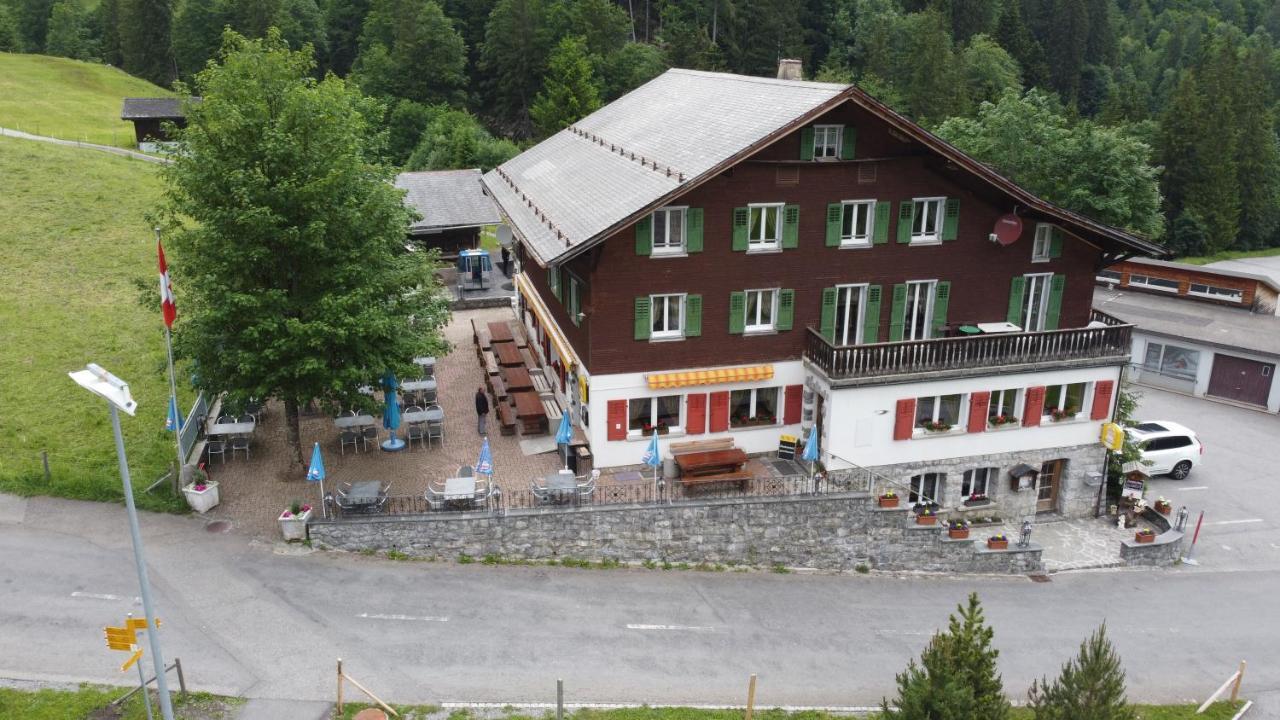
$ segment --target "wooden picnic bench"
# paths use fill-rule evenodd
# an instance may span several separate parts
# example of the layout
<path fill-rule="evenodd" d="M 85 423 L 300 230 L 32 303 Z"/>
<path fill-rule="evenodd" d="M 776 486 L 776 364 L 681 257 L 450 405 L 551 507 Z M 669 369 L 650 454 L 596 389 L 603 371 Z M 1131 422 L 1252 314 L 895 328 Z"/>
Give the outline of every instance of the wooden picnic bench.
<path fill-rule="evenodd" d="M 530 375 L 533 388 L 540 396 L 547 395 L 551 393 L 550 385 L 541 373 L 535 374 L 531 373 Z"/>
<path fill-rule="evenodd" d="M 548 433 L 548 420 L 546 409 L 536 393 L 529 391 L 511 393 L 516 406 L 516 416 L 521 423 L 524 434 Z"/>
<path fill-rule="evenodd" d="M 480 355 L 491 350 L 492 344 L 487 330 L 479 329 L 477 337 L 477 355 Z"/>
<path fill-rule="evenodd" d="M 513 367 L 503 368 L 501 374 L 504 381 L 508 388 L 513 391 L 522 391 L 534 389 L 529 373 L 522 365 L 518 367 Z"/>
<path fill-rule="evenodd" d="M 722 449 L 686 452 L 675 454 L 674 458 L 681 471 L 681 483 L 687 487 L 717 484 L 734 483 L 742 487 L 751 480 L 751 475 L 743 470 L 748 458 L 744 451 L 732 447 L 728 449 Z"/>
<path fill-rule="evenodd" d="M 494 353 L 497 358 L 499 365 L 503 367 L 514 367 L 526 364 L 521 356 L 521 352 L 515 347 L 514 343 L 508 342 L 503 343 L 497 343 L 493 345 Z"/>
<path fill-rule="evenodd" d="M 553 398 L 555 397 L 547 398 L 539 396 L 546 412 L 547 417 L 551 421 L 560 421 L 562 414 L 558 401 Z"/>
<path fill-rule="evenodd" d="M 513 342 L 513 337 L 510 325 L 506 322 L 491 322 L 487 324 L 488 331 L 493 343 L 508 343 Z"/>
<path fill-rule="evenodd" d="M 496 404 L 500 404 L 506 401 L 508 397 L 508 391 L 500 376 L 494 375 L 486 376 L 486 381 Z"/>
<path fill-rule="evenodd" d="M 505 436 L 514 435 L 516 432 L 516 420 L 515 411 L 509 403 L 505 402 L 501 402 L 495 404 L 495 412 L 498 418 L 500 434 Z"/>
<path fill-rule="evenodd" d="M 481 353 L 481 361 L 488 376 L 498 375 L 500 369 L 494 354 L 490 351 L 485 351 Z"/>
<path fill-rule="evenodd" d="M 527 338 L 522 328 L 518 325 L 513 328 L 513 336 L 515 344 L 520 348 L 523 349 L 528 347 Z"/>

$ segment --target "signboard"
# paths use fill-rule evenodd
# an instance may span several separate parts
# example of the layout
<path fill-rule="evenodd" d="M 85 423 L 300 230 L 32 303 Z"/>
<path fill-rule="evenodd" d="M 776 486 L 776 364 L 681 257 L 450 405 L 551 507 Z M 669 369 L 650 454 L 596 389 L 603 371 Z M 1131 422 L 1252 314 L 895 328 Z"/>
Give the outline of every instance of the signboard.
<path fill-rule="evenodd" d="M 799 437 L 788 435 L 781 435 L 777 455 L 779 459 L 795 459 L 796 455 L 796 451 L 799 443 Z"/>
<path fill-rule="evenodd" d="M 1144 492 L 1145 482 L 1139 478 L 1126 478 L 1122 490 L 1122 497 L 1127 498 L 1138 499 L 1142 497 Z"/>
<path fill-rule="evenodd" d="M 1120 451 L 1123 445 L 1125 433 L 1122 427 L 1115 423 L 1108 422 L 1101 425 L 1100 440 L 1102 445 L 1111 451 Z"/>

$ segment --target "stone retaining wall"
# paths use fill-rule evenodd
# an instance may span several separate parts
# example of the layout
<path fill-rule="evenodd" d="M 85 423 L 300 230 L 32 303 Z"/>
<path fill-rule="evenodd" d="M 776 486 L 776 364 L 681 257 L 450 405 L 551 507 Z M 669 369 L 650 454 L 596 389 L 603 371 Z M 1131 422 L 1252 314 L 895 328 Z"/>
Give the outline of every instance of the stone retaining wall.
<path fill-rule="evenodd" d="M 918 527 L 905 509 L 878 509 L 874 497 L 860 492 L 816 497 L 777 497 L 709 500 L 668 505 L 617 505 L 562 509 L 511 510 L 502 515 L 466 513 L 419 516 L 383 516 L 357 520 L 311 521 L 311 540 L 328 547 L 351 551 L 398 552 L 417 557 L 497 556 L 505 559 L 538 560 L 561 558 L 639 562 L 647 560 L 692 563 L 710 563 L 850 570 L 863 563 L 876 569 L 945 572 L 1022 573 L 1043 571 L 1040 547 L 991 552 L 981 545 L 985 537 L 959 541 L 947 540 L 945 526 Z"/>

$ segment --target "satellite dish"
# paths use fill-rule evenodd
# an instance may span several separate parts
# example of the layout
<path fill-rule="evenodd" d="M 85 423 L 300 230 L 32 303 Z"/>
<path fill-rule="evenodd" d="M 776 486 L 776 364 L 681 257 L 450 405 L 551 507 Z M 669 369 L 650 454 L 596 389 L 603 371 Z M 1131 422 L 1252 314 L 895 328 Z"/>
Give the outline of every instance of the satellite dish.
<path fill-rule="evenodd" d="M 1002 216 L 996 222 L 992 233 L 996 241 L 1000 244 L 1006 246 L 1011 244 L 1018 240 L 1022 232 L 1023 224 L 1021 220 L 1017 215 L 1011 213 Z"/>
<path fill-rule="evenodd" d="M 503 224 L 499 224 L 496 231 L 496 237 L 499 244 L 504 247 L 510 247 L 512 243 L 512 232 L 509 226 Z"/>

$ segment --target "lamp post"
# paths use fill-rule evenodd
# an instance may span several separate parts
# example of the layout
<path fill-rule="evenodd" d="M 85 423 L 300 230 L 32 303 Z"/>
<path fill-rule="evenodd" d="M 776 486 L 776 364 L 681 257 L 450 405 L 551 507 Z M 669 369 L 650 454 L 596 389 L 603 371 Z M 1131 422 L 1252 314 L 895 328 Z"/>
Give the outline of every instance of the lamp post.
<path fill-rule="evenodd" d="M 109 409 L 124 494 L 141 594 L 162 716 L 166 720 L 173 720 L 174 716 L 165 673 L 165 666 L 155 620 L 144 554 L 120 424 L 118 410 L 123 410 L 131 416 L 135 414 L 137 403 L 132 399 L 128 384 L 94 363 L 89 363 L 85 369 L 68 373 L 70 377 L 82 387 L 107 400 Z"/>

